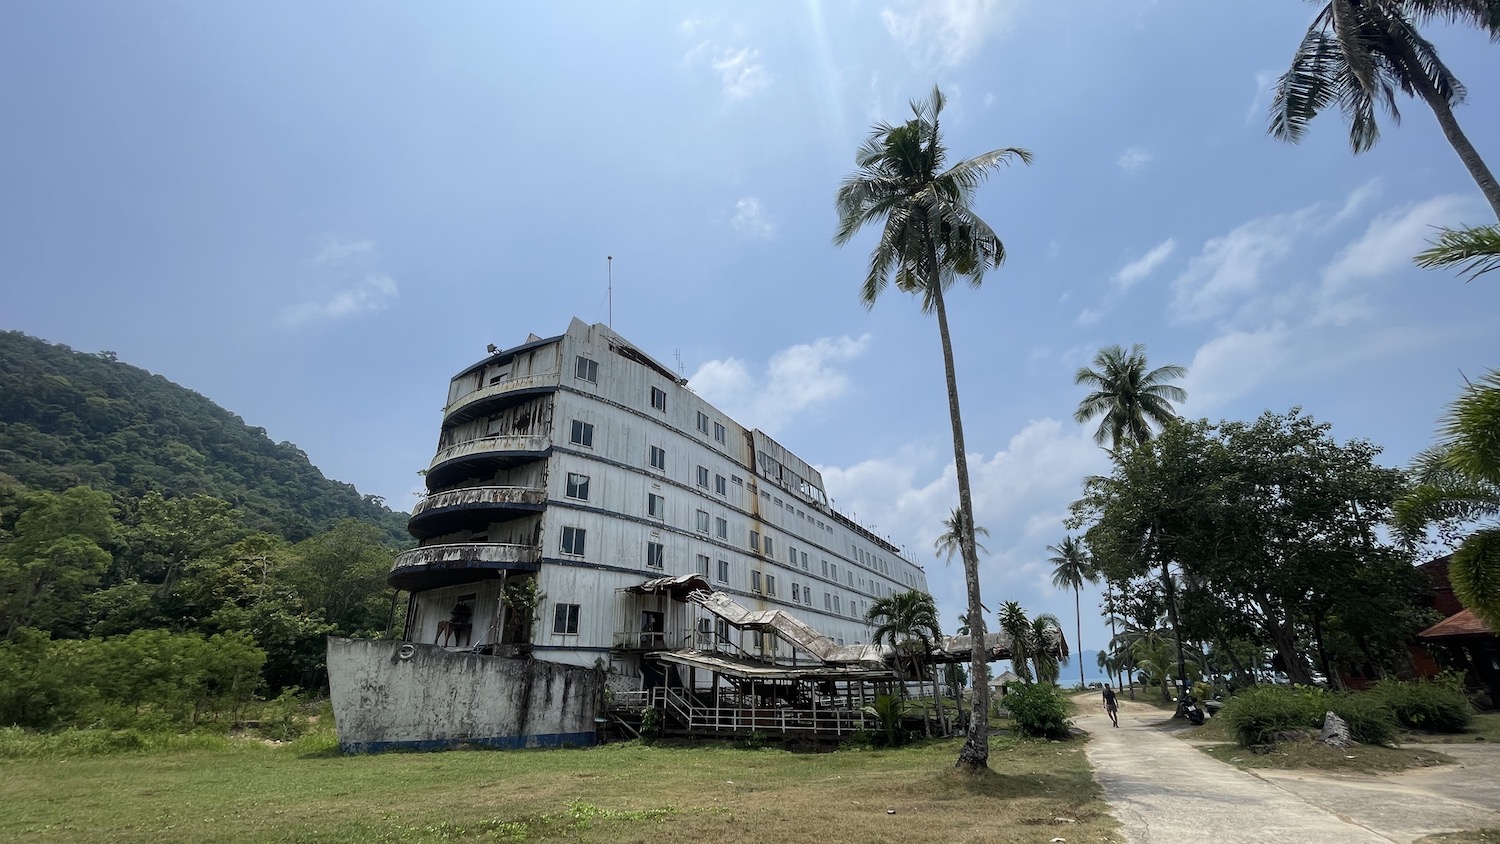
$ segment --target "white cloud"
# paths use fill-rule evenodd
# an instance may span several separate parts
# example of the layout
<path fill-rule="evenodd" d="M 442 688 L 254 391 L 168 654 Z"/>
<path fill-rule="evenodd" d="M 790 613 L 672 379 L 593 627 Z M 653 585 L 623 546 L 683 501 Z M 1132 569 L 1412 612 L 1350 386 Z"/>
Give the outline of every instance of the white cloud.
<path fill-rule="evenodd" d="M 1150 162 L 1153 158 L 1152 154 L 1148 151 L 1138 147 L 1129 147 L 1117 161 L 1118 166 L 1126 170 L 1136 170 Z"/>
<path fill-rule="evenodd" d="M 1323 270 L 1320 285 L 1315 297 L 1316 323 L 1342 325 L 1370 315 L 1371 311 L 1364 289 L 1371 283 L 1398 270 L 1411 268 L 1411 257 L 1423 248 L 1437 226 L 1457 226 L 1466 215 L 1480 211 L 1476 202 L 1467 197 L 1446 194 L 1418 203 L 1402 205 L 1376 217 L 1361 237 L 1341 250 Z"/>
<path fill-rule="evenodd" d="M 1258 118 L 1264 119 L 1265 110 L 1270 100 L 1272 87 L 1278 78 L 1276 74 L 1267 70 L 1261 70 L 1256 73 L 1254 78 L 1256 89 L 1246 114 L 1245 120 L 1247 124 L 1254 122 Z"/>
<path fill-rule="evenodd" d="M 880 12 L 887 32 L 922 64 L 940 67 L 959 65 L 972 56 L 989 36 L 1002 35 L 1012 27 L 1021 7 L 1019 0 L 904 0 L 895 8 L 887 7 Z"/>
<path fill-rule="evenodd" d="M 1179 407 L 1179 413 L 1193 418 L 1210 416 L 1238 397 L 1245 395 L 1264 381 L 1285 371 L 1284 366 L 1290 363 L 1298 354 L 1294 347 L 1295 333 L 1287 326 L 1279 323 L 1257 330 L 1230 330 L 1210 340 L 1198 349 L 1181 384 L 1187 392 L 1190 410 Z"/>
<path fill-rule="evenodd" d="M 1111 279 L 1122 288 L 1127 289 L 1151 274 L 1174 252 L 1176 245 L 1175 239 L 1169 238 L 1151 249 L 1146 254 L 1122 267 Z"/>
<path fill-rule="evenodd" d="M 810 344 L 800 344 L 776 352 L 769 360 L 763 377 L 753 373 L 744 361 L 734 358 L 705 362 L 689 379 L 689 383 L 698 394 L 745 424 L 773 433 L 803 411 L 839 398 L 849 389 L 849 377 L 838 365 L 855 359 L 868 350 L 872 337 L 867 334 L 857 337 L 821 338 Z"/>
<path fill-rule="evenodd" d="M 284 326 L 293 327 L 316 321 L 342 319 L 360 314 L 384 309 L 398 294 L 396 282 L 387 274 L 370 274 L 322 299 L 293 305 L 282 310 L 280 320 Z"/>
<path fill-rule="evenodd" d="M 731 221 L 732 228 L 744 236 L 757 239 L 769 239 L 774 232 L 775 225 L 763 208 L 758 198 L 752 197 L 743 197 L 736 201 L 736 211 Z"/>
<path fill-rule="evenodd" d="M 339 265 L 355 259 L 373 256 L 375 245 L 371 239 L 347 239 L 332 235 L 324 235 L 322 247 L 318 255 L 313 259 L 314 263 L 322 265 Z"/>
<path fill-rule="evenodd" d="M 712 41 L 704 40 L 684 54 L 682 62 L 686 67 L 705 61 L 718 75 L 721 82 L 721 91 L 725 98 L 732 101 L 745 99 L 759 93 L 769 86 L 771 78 L 760 61 L 760 53 L 758 49 L 747 47 L 734 48 L 721 46 Z"/>
<path fill-rule="evenodd" d="M 1085 308 L 1077 315 L 1076 320 L 1077 324 L 1084 326 L 1095 324 L 1108 312 L 1108 309 L 1101 306 L 1100 308 Z"/>

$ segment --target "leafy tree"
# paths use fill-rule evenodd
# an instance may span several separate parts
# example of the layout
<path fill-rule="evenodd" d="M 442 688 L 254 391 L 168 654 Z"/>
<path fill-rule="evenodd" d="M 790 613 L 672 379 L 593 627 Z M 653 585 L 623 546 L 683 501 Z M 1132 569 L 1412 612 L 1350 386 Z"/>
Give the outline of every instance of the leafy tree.
<path fill-rule="evenodd" d="M 1500 368 L 1487 373 L 1453 402 L 1442 424 L 1440 442 L 1417 457 L 1414 468 L 1416 483 L 1395 505 L 1395 526 L 1409 544 L 1420 538 L 1431 524 L 1456 533 L 1476 523 L 1480 526 L 1463 538 L 1451 557 L 1448 571 L 1455 593 L 1468 609 L 1500 631 L 1500 499 Z"/>
<path fill-rule="evenodd" d="M 1071 589 L 1075 594 L 1075 612 L 1078 649 L 1082 650 L 1081 631 L 1081 614 L 1080 591 L 1083 583 L 1096 583 L 1099 577 L 1088 558 L 1087 552 L 1082 543 L 1072 536 L 1067 536 L 1056 546 L 1049 545 L 1046 549 L 1054 553 L 1048 560 L 1054 565 L 1052 580 L 1054 587 L 1061 589 Z M 1080 658 L 1079 664 L 1080 686 L 1084 685 L 1084 667 Z"/>
<path fill-rule="evenodd" d="M 117 530 L 110 512 L 110 495 L 80 486 L 59 494 L 40 492 L 23 495 L 13 534 L 0 545 L 0 623 L 8 640 L 21 628 L 31 626 L 49 631 L 70 632 L 64 628 L 79 625 L 79 602 L 84 594 L 98 584 L 112 559 L 103 546 L 112 543 Z"/>
<path fill-rule="evenodd" d="M 928 593 L 910 590 L 875 599 L 866 611 L 865 621 L 874 626 L 871 639 L 875 645 L 890 644 L 894 650 L 898 661 L 905 657 L 913 672 L 920 680 L 924 675 L 923 664 L 932 651 L 935 640 L 941 637 L 938 615 L 934 600 Z M 934 679 L 934 696 L 937 701 L 941 720 L 941 697 Z"/>
<path fill-rule="evenodd" d="M 943 355 L 959 495 L 959 509 L 966 527 L 975 524 L 953 355 L 944 294 L 959 275 L 978 287 L 986 270 L 999 267 L 1005 258 L 1004 246 L 993 230 L 970 207 L 975 190 L 989 174 L 1013 159 L 1029 163 L 1032 154 L 1020 148 L 1001 148 L 947 166 L 947 150 L 942 141 L 940 118 L 945 100 L 936 86 L 927 102 L 912 102 L 913 118 L 901 124 L 878 123 L 856 155 L 857 170 L 841 184 L 835 199 L 840 223 L 834 241 L 842 247 L 869 223 L 880 223 L 882 230 L 861 291 L 861 301 L 871 308 L 894 274 L 897 289 L 921 296 L 923 311 L 936 314 Z M 965 530 L 960 543 L 964 563 L 969 616 L 974 628 L 971 668 L 976 689 L 968 736 L 956 765 L 969 770 L 984 769 L 988 762 L 988 679 L 977 552 L 972 530 Z"/>
<path fill-rule="evenodd" d="M 1008 601 L 1003 604 L 999 612 L 999 625 L 1009 641 L 1009 647 L 1013 669 L 1017 676 L 1022 682 L 1029 683 L 1033 677 L 1029 663 L 1031 636 L 1031 623 L 1025 611 L 1018 602 Z"/>
<path fill-rule="evenodd" d="M 1092 386 L 1094 391 L 1083 397 L 1075 414 L 1075 421 L 1083 424 L 1096 417 L 1103 417 L 1095 435 L 1096 444 L 1109 443 L 1112 455 L 1119 461 L 1124 445 L 1143 447 L 1153 439 L 1152 425 L 1165 429 L 1178 420 L 1172 402 L 1186 401 L 1186 392 L 1168 381 L 1185 377 L 1186 369 L 1175 364 L 1148 370 L 1144 344 L 1135 344 L 1128 353 L 1119 345 L 1103 348 L 1094 359 L 1095 369 L 1081 368 L 1075 375 L 1075 384 Z M 1177 614 L 1177 605 L 1167 564 L 1161 560 L 1161 581 L 1166 591 L 1167 606 L 1176 641 L 1182 641 Z M 1137 550 L 1116 549 L 1127 559 L 1137 557 L 1149 565 L 1149 553 L 1154 546 L 1151 524 L 1144 524 L 1137 539 Z M 1179 681 L 1185 685 L 1184 653 L 1178 652 Z"/>
<path fill-rule="evenodd" d="M 326 533 L 298 544 L 295 550 L 300 561 L 286 569 L 285 577 L 311 609 L 317 611 L 343 635 L 375 634 L 384 630 L 389 593 L 386 581 L 394 555 L 384 544 L 380 530 L 374 526 L 351 519 L 344 519 Z"/>
<path fill-rule="evenodd" d="M 1271 110 L 1270 135 L 1294 143 L 1302 138 L 1310 121 L 1326 108 L 1336 104 L 1348 119 L 1350 144 L 1356 154 L 1367 150 L 1379 139 L 1376 111 L 1381 107 L 1398 123 L 1400 116 L 1395 97 L 1398 90 L 1422 100 L 1433 111 L 1445 135 L 1494 210 L 1500 217 L 1500 186 L 1458 124 L 1451 109 L 1465 100 L 1465 89 L 1416 27 L 1436 19 L 1473 25 L 1488 32 L 1492 39 L 1500 37 L 1500 4 L 1490 0 L 1331 0 L 1317 14 L 1293 57 L 1290 69 L 1278 80 Z"/>

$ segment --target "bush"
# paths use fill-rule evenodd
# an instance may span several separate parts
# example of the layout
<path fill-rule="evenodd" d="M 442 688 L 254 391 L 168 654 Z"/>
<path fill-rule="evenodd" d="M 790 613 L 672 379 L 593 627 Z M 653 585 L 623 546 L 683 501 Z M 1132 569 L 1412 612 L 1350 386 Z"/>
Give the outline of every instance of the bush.
<path fill-rule="evenodd" d="M 1390 710 L 1397 722 L 1406 728 L 1448 733 L 1464 732 L 1472 723 L 1473 713 L 1459 676 L 1450 673 L 1431 680 L 1402 681 L 1381 680 L 1372 687 L 1369 694 L 1377 698 Z"/>
<path fill-rule="evenodd" d="M 662 736 L 664 727 L 664 718 L 662 712 L 654 707 L 646 707 L 641 710 L 641 718 L 640 737 L 644 744 L 652 744 Z"/>
<path fill-rule="evenodd" d="M 1273 744 L 1279 735 L 1290 732 L 1317 731 L 1321 729 L 1326 712 L 1332 711 L 1347 723 L 1352 738 L 1360 743 L 1387 744 L 1394 740 L 1396 733 L 1395 719 L 1382 701 L 1374 695 L 1358 693 L 1333 694 L 1315 687 L 1262 685 L 1243 691 L 1226 704 L 1219 717 L 1224 718 L 1242 746 Z"/>
<path fill-rule="evenodd" d="M 1059 690 L 1050 683 L 1030 683 L 1013 686 L 1005 698 L 1005 705 L 1011 714 L 1016 728 L 1021 735 L 1049 738 L 1064 738 L 1068 736 L 1069 722 L 1066 717 L 1068 710 L 1068 703 Z"/>

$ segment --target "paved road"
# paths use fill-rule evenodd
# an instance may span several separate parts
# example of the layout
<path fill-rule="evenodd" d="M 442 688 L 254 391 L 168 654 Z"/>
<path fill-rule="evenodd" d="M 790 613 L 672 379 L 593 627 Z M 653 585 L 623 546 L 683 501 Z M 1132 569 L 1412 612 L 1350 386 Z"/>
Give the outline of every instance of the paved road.
<path fill-rule="evenodd" d="M 1136 844 L 1180 844 L 1187 841 L 1263 844 L 1321 844 L 1332 842 L 1355 844 L 1404 844 L 1434 832 L 1500 826 L 1500 747 L 1460 745 L 1434 748 L 1460 759 L 1461 764 L 1427 769 L 1389 777 L 1333 776 L 1303 772 L 1266 771 L 1246 772 L 1213 759 L 1191 745 L 1153 726 L 1165 717 L 1161 711 L 1123 700 L 1119 728 L 1113 728 L 1101 711 L 1086 712 L 1075 722 L 1093 735 L 1086 750 L 1107 800 L 1123 825 L 1127 840 Z"/>

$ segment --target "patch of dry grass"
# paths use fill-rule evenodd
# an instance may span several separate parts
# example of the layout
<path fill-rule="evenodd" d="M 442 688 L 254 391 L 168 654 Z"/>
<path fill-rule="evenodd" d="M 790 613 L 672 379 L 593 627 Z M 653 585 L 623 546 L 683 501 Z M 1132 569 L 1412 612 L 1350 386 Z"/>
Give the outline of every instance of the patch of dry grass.
<path fill-rule="evenodd" d="M 1410 741 L 1424 743 L 1472 743 L 1478 741 L 1500 742 L 1500 713 L 1493 712 L 1476 715 L 1469 729 L 1462 733 L 1448 733 L 1408 732 L 1405 738 Z"/>
<path fill-rule="evenodd" d="M 718 746 L 646 747 L 632 743 L 582 750 L 527 752 L 480 751 L 347 757 L 306 754 L 275 747 L 0 762 L 0 839 L 11 841 L 123 842 L 417 842 L 494 841 L 699 842 L 746 838 L 769 841 L 956 842 L 1100 842 L 1120 839 L 1091 775 L 1080 743 L 995 738 L 988 773 L 972 777 L 952 770 L 960 741 L 933 742 L 905 749 L 802 754 L 772 749 L 749 751 Z"/>

